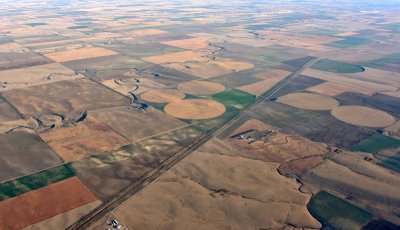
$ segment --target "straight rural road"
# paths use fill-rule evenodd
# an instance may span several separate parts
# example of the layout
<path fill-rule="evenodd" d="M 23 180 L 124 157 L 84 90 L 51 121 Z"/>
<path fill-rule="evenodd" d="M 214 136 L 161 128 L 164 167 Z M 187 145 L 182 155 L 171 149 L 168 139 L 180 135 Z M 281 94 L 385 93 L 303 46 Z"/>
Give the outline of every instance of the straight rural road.
<path fill-rule="evenodd" d="M 72 230 L 79 229 L 88 229 L 124 202 L 147 186 L 149 184 L 155 180 L 168 170 L 192 153 L 194 152 L 201 146 L 212 138 L 216 136 L 247 114 L 260 104 L 270 99 L 283 88 L 301 74 L 301 72 L 312 65 L 320 59 L 318 58 L 312 58 L 312 59 L 297 69 L 265 93 L 257 98 L 253 103 L 241 111 L 241 112 L 221 126 L 216 128 L 209 133 L 201 135 L 198 139 L 186 147 L 163 162 L 158 166 L 138 179 L 115 195 L 110 199 L 105 201 L 99 206 L 70 226 L 66 229 Z"/>

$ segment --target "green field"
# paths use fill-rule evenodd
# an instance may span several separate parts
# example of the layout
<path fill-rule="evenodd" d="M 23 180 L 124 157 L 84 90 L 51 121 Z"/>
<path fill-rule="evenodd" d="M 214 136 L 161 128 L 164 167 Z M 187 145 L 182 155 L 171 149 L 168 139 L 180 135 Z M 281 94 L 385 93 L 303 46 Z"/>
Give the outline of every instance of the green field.
<path fill-rule="evenodd" d="M 20 195 L 24 193 L 32 191 L 46 186 L 69 178 L 74 176 L 75 174 L 71 168 L 67 163 L 66 165 L 62 165 L 45 170 L 30 175 L 24 176 L 14 180 L 5 182 L 0 184 L 0 201 Z"/>
<path fill-rule="evenodd" d="M 348 37 L 342 40 L 334 41 L 335 42 L 326 43 L 325 45 L 332 47 L 339 48 L 348 48 L 361 45 L 367 43 L 368 41 L 367 39 L 361 38 Z"/>
<path fill-rule="evenodd" d="M 400 61 L 400 53 L 395 53 L 397 54 L 392 54 L 380 59 L 378 59 L 364 63 L 364 66 L 374 68 L 376 68 L 384 66 L 395 63 L 399 63 Z"/>
<path fill-rule="evenodd" d="M 320 70 L 325 71 L 337 73 L 353 73 L 364 72 L 365 70 L 363 67 L 356 65 L 345 63 L 327 59 L 323 59 L 311 66 L 311 68 Z"/>
<path fill-rule="evenodd" d="M 253 103 L 255 101 L 256 97 L 248 93 L 235 89 L 231 89 L 233 90 L 230 90 L 215 94 L 212 97 L 223 104 L 228 108 L 233 107 L 237 109 L 242 109 Z"/>
<path fill-rule="evenodd" d="M 320 222 L 325 226 L 333 229 L 342 230 L 358 230 L 362 228 L 362 226 L 366 224 L 374 218 L 373 215 L 357 207 L 326 192 L 322 191 L 313 196 L 308 206 L 308 209 L 313 216 Z"/>
<path fill-rule="evenodd" d="M 400 173 L 400 152 L 396 154 L 396 155 L 388 157 L 384 160 L 383 160 L 380 162 L 376 164 L 379 165 L 390 170 L 392 170 L 396 172 Z"/>
<path fill-rule="evenodd" d="M 381 134 L 374 134 L 352 146 L 351 150 L 354 151 L 359 151 L 372 153 L 376 153 L 383 149 L 394 148 L 400 147 L 400 140 L 395 139 Z"/>

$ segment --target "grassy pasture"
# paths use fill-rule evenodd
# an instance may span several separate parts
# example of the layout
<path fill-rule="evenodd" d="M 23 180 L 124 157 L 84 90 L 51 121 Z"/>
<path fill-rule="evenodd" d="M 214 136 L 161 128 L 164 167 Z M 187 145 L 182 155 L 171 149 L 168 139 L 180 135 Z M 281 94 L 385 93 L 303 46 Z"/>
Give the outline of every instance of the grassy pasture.
<path fill-rule="evenodd" d="M 311 68 L 335 73 L 353 73 L 364 72 L 365 70 L 363 67 L 356 65 L 345 63 L 327 59 L 323 59 L 311 66 Z"/>
<path fill-rule="evenodd" d="M 390 137 L 379 134 L 374 134 L 352 146 L 351 150 L 354 151 L 361 151 L 365 152 L 376 153 L 384 149 L 400 147 L 400 140 L 395 139 Z"/>

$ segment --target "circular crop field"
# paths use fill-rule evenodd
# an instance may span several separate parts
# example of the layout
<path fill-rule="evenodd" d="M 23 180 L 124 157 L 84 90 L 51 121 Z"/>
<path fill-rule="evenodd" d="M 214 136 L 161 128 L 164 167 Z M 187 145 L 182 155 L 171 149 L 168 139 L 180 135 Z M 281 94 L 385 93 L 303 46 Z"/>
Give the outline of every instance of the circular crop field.
<path fill-rule="evenodd" d="M 144 93 L 140 96 L 143 100 L 154 103 L 167 103 L 181 100 L 185 97 L 184 93 L 178 90 L 168 89 L 162 89 L 158 90 L 154 90 Z"/>
<path fill-rule="evenodd" d="M 359 106 L 343 106 L 335 108 L 330 113 L 339 120 L 354 125 L 368 127 L 386 127 L 391 125 L 396 122 L 395 118 L 389 114 L 383 111 L 378 110 L 367 107 Z"/>
<path fill-rule="evenodd" d="M 222 84 L 206 81 L 191 81 L 189 82 L 185 82 L 178 85 L 178 88 L 186 93 L 196 95 L 211 95 L 225 90 L 225 88 Z"/>
<path fill-rule="evenodd" d="M 176 101 L 168 104 L 164 107 L 165 112 L 177 118 L 184 119 L 208 119 L 217 117 L 223 114 L 226 110 L 225 106 L 217 101 L 206 99 L 189 99 L 185 100 Z"/>
<path fill-rule="evenodd" d="M 336 100 L 332 98 L 325 96 L 317 94 L 311 93 L 292 93 L 294 94 L 290 94 L 280 97 L 279 100 L 280 102 L 288 105 L 302 109 L 313 110 L 330 110 L 334 108 L 339 106 L 339 102 Z"/>

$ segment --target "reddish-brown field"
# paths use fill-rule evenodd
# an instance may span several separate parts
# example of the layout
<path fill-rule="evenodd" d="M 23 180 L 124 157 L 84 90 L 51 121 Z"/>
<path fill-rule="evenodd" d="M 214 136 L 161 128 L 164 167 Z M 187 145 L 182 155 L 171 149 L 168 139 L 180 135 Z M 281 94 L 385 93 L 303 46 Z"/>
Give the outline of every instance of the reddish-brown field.
<path fill-rule="evenodd" d="M 76 176 L 72 178 L 68 179 L 19 196 L 5 200 L 0 203 L 0 229 L 20 229 L 38 222 L 47 219 L 56 215 L 97 200 L 97 199 L 90 191 Z"/>

